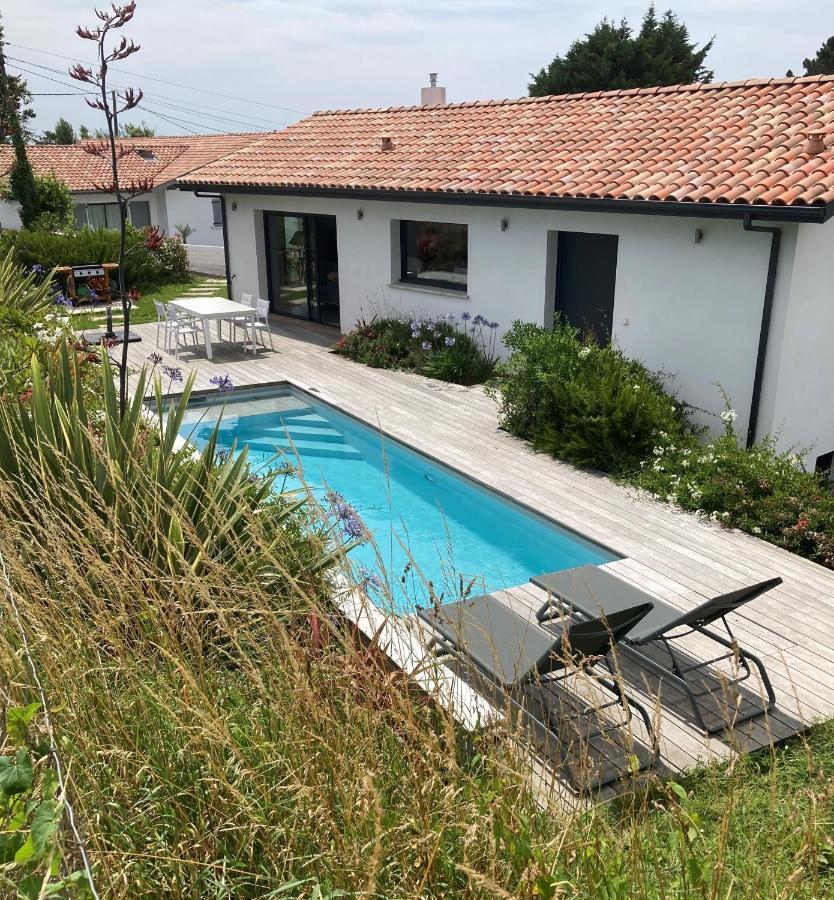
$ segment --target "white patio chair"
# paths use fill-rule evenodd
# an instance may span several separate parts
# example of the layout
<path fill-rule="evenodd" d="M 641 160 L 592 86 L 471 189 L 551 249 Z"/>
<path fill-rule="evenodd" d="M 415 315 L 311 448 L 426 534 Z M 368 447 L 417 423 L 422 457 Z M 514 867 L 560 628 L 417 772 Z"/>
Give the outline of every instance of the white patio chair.
<path fill-rule="evenodd" d="M 158 349 L 160 345 L 160 331 L 164 330 L 164 336 L 163 347 L 167 350 L 168 344 L 169 330 L 170 324 L 168 315 L 168 311 L 164 303 L 154 299 L 153 302 L 157 316 L 156 343 Z"/>
<path fill-rule="evenodd" d="M 180 336 L 186 337 L 191 334 L 195 348 L 197 344 L 198 329 L 193 323 L 192 319 L 181 316 L 176 309 L 169 307 L 166 309 L 168 326 L 167 327 L 168 347 L 165 349 L 170 349 L 170 343 L 173 338 L 173 354 L 176 358 L 178 355 Z"/>
<path fill-rule="evenodd" d="M 254 350 L 255 337 L 257 333 L 266 332 L 269 336 L 270 348 L 274 350 L 273 338 L 269 322 L 269 304 L 267 300 L 259 299 L 254 306 L 256 310 L 256 315 L 253 322 L 251 319 L 249 325 L 253 330 L 252 338 Z M 264 341 L 263 346 L 267 346 Z"/>
<path fill-rule="evenodd" d="M 230 319 L 230 334 L 231 332 L 233 342 L 236 341 L 236 335 L 238 324 L 245 325 L 246 321 L 242 316 L 241 319 Z M 240 303 L 246 306 L 255 308 L 255 302 L 252 294 L 244 292 L 241 292 Z M 244 329 L 244 336 L 245 334 L 245 327 Z"/>

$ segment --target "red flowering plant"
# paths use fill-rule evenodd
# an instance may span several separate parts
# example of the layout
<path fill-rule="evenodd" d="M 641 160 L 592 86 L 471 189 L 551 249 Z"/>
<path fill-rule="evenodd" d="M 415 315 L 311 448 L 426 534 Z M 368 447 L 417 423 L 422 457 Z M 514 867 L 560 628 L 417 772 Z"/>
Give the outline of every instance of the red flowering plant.
<path fill-rule="evenodd" d="M 120 161 L 134 152 L 132 148 L 118 142 L 118 116 L 138 106 L 144 93 L 132 87 L 110 92 L 108 88 L 109 66 L 115 62 L 122 62 L 140 49 L 133 41 L 123 36 L 108 50 L 106 45 L 113 32 L 125 26 L 132 20 L 136 10 L 136 0 L 120 5 L 113 3 L 109 10 L 94 10 L 99 23 L 95 28 L 80 26 L 76 29 L 77 36 L 96 44 L 98 62 L 94 68 L 78 63 L 69 70 L 70 77 L 95 87 L 97 96 L 93 99 L 84 98 L 89 106 L 104 113 L 107 127 L 107 137 L 103 140 L 86 142 L 82 148 L 90 155 L 109 162 L 111 177 L 95 185 L 97 189 L 116 197 L 119 213 L 118 297 L 122 306 L 124 337 L 129 331 L 132 301 L 126 289 L 125 276 L 126 236 L 128 203 L 131 198 L 152 191 L 153 180 L 145 177 L 131 180 L 120 178 Z M 117 367 L 119 375 L 119 413 L 124 417 L 127 407 L 127 340 L 122 342 L 121 360 Z M 111 324 L 108 329 L 110 338 L 114 337 Z"/>

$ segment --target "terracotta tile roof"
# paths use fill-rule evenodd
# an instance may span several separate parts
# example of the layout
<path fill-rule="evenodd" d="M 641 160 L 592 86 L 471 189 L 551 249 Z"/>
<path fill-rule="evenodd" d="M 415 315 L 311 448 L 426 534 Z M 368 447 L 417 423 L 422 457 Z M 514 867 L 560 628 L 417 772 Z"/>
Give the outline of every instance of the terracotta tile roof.
<path fill-rule="evenodd" d="M 593 198 L 734 204 L 823 205 L 834 202 L 834 75 L 631 90 L 423 107 L 321 112 L 197 170 L 180 181 L 228 186 L 261 186 L 280 189 L 307 188 L 483 193 L 560 198 Z M 825 147 L 811 156 L 805 150 L 808 132 L 823 132 Z M 393 139 L 393 149 L 382 150 L 382 137 Z"/>
<path fill-rule="evenodd" d="M 120 159 L 120 176 L 125 182 L 150 177 L 159 186 L 183 176 L 194 169 L 213 161 L 256 140 L 262 133 L 250 134 L 227 134 L 204 136 L 181 136 L 123 139 L 118 142 L 134 151 Z M 27 155 L 35 173 L 53 172 L 74 191 L 93 191 L 96 184 L 107 183 L 111 180 L 109 161 L 101 159 L 86 152 L 81 144 L 69 145 L 32 145 L 27 148 Z M 13 153 L 9 146 L 0 147 L 0 172 L 7 173 L 13 161 Z M 150 150 L 154 158 L 145 160 L 138 150 Z"/>

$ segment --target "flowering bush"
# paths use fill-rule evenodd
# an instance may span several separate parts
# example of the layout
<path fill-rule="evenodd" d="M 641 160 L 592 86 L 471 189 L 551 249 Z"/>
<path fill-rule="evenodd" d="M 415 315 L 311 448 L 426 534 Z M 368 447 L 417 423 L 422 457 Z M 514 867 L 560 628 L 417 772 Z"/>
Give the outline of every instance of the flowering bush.
<path fill-rule="evenodd" d="M 539 449 L 576 464 L 622 475 L 634 469 L 650 454 L 663 432 L 679 439 L 691 439 L 693 432 L 687 418 L 686 407 L 665 391 L 662 376 L 647 369 L 641 362 L 627 358 L 614 346 L 602 347 L 589 340 L 581 341 L 576 330 L 560 321 L 550 330 L 530 323 L 515 322 L 503 340 L 513 354 L 496 368 L 496 386 L 500 395 L 502 428 L 532 441 Z"/>
<path fill-rule="evenodd" d="M 469 385 L 485 382 L 492 374 L 496 361 L 496 331 L 499 323 L 491 322 L 482 316 L 464 312 L 459 318 L 451 314 L 430 319 L 397 317 L 375 318 L 368 323 L 362 322 L 338 341 L 334 350 L 340 354 L 373 367 L 412 371 L 444 381 Z"/>
<path fill-rule="evenodd" d="M 774 437 L 769 436 L 748 450 L 741 445 L 734 429 L 735 412 L 728 408 L 722 414 L 724 434 L 706 444 L 676 441 L 664 433 L 652 453 L 630 480 L 666 500 L 731 527 L 736 527 L 834 569 L 834 499 L 821 476 L 804 470 L 800 456 L 793 452 L 778 452 Z"/>

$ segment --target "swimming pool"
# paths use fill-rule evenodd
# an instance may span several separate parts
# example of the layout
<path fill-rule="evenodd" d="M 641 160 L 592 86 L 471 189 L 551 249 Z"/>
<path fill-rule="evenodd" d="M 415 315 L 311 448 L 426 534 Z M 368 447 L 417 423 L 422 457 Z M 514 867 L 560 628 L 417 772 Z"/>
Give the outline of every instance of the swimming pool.
<path fill-rule="evenodd" d="M 371 573 L 388 584 L 395 608 L 406 612 L 429 597 L 429 581 L 435 594 L 448 601 L 459 598 L 462 584 L 476 594 L 526 583 L 531 576 L 589 563 L 604 563 L 618 558 L 613 552 L 532 512 L 369 427 L 307 393 L 287 386 L 191 398 L 179 435 L 202 448 L 222 414 L 217 448 L 226 450 L 247 445 L 253 467 L 275 467 L 277 454 L 283 454 L 299 473 L 287 478 L 286 487 L 301 488 L 301 476 L 325 508 L 333 506 L 327 492 L 337 492 L 355 509 L 372 538 L 350 552 L 350 557 L 361 578 Z"/>

